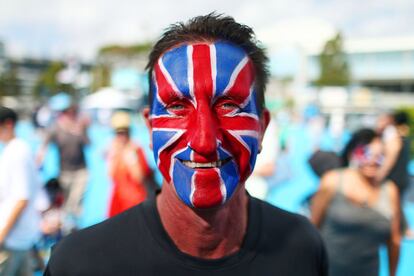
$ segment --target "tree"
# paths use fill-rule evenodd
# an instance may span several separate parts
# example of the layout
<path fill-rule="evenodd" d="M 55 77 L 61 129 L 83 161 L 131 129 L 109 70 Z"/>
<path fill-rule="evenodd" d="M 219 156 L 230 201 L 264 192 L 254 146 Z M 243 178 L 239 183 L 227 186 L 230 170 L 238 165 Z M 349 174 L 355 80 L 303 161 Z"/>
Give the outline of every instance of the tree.
<path fill-rule="evenodd" d="M 20 83 L 18 76 L 17 69 L 15 65 L 13 64 L 12 63 L 10 67 L 4 74 L 0 75 L 0 97 L 3 96 L 18 96 L 21 94 Z"/>
<path fill-rule="evenodd" d="M 127 46 L 117 45 L 107 45 L 100 48 L 98 52 L 98 56 L 109 55 L 116 55 L 128 57 L 129 56 L 133 56 L 139 54 L 148 54 L 152 47 L 152 43 L 150 42 L 143 42 L 145 43 L 141 43 Z"/>
<path fill-rule="evenodd" d="M 110 86 L 111 79 L 110 81 L 111 73 L 111 71 L 108 65 L 100 64 L 94 67 L 92 72 L 93 80 L 92 87 L 92 91 L 96 91 L 98 89 L 102 87 Z"/>
<path fill-rule="evenodd" d="M 319 86 L 344 86 L 349 85 L 350 81 L 350 73 L 347 61 L 347 57 L 343 50 L 343 40 L 339 32 L 335 37 L 327 41 L 324 47 L 322 53 L 318 57 L 319 64 L 320 68 L 320 75 L 318 79 L 315 84 Z"/>
<path fill-rule="evenodd" d="M 112 69 L 118 64 L 126 64 L 131 63 L 135 66 L 137 66 L 138 61 L 147 59 L 147 56 L 152 47 L 152 42 L 144 42 L 140 43 L 131 45 L 122 45 L 114 44 L 102 46 L 98 51 L 97 56 L 97 62 L 94 67 L 92 72 L 93 76 L 92 91 L 95 91 L 100 88 L 111 85 L 111 79 Z M 146 66 L 144 64 L 142 67 Z"/>
<path fill-rule="evenodd" d="M 35 85 L 33 95 L 38 98 L 41 97 L 48 97 L 57 93 L 61 91 L 71 94 L 75 94 L 75 89 L 69 84 L 65 84 L 59 83 L 57 79 L 57 75 L 65 66 L 63 62 L 59 61 L 52 61 L 49 65 L 45 71 L 40 75 Z"/>

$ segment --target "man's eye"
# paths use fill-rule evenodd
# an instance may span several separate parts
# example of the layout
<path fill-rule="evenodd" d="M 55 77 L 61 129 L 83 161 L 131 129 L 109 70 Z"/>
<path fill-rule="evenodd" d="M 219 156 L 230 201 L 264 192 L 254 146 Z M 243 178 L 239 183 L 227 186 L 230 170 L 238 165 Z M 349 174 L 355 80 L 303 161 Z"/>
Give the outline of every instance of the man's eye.
<path fill-rule="evenodd" d="M 176 103 L 172 103 L 167 106 L 167 109 L 169 113 L 174 115 L 181 116 L 185 115 L 188 111 L 188 106 L 184 103 L 178 102 L 174 102 Z"/>
<path fill-rule="evenodd" d="M 237 104 L 231 103 L 225 102 L 227 103 L 224 103 L 220 106 L 223 108 L 228 110 L 232 110 L 239 109 L 239 106 Z"/>
<path fill-rule="evenodd" d="M 235 112 L 237 112 L 240 110 L 240 106 L 232 101 L 225 101 L 221 102 L 216 105 L 216 109 L 218 113 L 218 114 L 225 115 Z"/>
<path fill-rule="evenodd" d="M 166 108 L 169 110 L 174 111 L 182 110 L 186 107 L 182 104 L 174 104 L 170 105 Z"/>

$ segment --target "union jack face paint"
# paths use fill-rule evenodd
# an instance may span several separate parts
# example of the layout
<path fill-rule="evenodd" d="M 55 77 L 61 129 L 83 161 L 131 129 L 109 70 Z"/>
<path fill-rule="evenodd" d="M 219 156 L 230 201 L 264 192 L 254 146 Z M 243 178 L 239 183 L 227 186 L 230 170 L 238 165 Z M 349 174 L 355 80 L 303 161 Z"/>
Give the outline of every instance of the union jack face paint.
<path fill-rule="evenodd" d="M 225 42 L 187 44 L 171 49 L 161 56 L 154 68 L 151 85 L 154 92 L 150 119 L 154 156 L 158 166 L 165 180 L 173 185 L 178 196 L 188 206 L 199 208 L 211 208 L 224 203 L 231 198 L 238 185 L 246 180 L 253 170 L 258 150 L 261 128 L 255 100 L 254 69 L 251 61 L 244 50 L 235 45 Z"/>
<path fill-rule="evenodd" d="M 354 151 L 352 152 L 351 163 L 359 167 L 359 166 L 363 166 L 372 163 L 378 166 L 380 166 L 383 164 L 384 156 L 382 152 L 379 153 L 372 150 L 369 145 L 361 145 L 357 147 L 356 147 Z"/>

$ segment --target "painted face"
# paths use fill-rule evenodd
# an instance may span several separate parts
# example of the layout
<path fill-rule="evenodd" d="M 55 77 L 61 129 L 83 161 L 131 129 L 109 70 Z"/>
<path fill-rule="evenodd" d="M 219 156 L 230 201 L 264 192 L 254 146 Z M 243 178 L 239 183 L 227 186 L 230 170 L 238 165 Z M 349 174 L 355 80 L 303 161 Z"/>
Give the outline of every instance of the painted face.
<path fill-rule="evenodd" d="M 377 166 L 381 166 L 383 162 L 384 156 L 383 157 L 382 147 L 381 143 L 378 141 L 374 141 L 374 142 L 368 145 L 363 145 L 356 147 L 352 154 L 351 159 L 351 163 L 355 166 L 360 167 L 373 164 L 373 165 Z"/>
<path fill-rule="evenodd" d="M 233 194 L 239 183 L 243 183 L 252 172 L 258 151 L 259 137 L 261 129 L 255 101 L 254 80 L 254 69 L 251 61 L 242 49 L 232 44 L 223 42 L 184 45 L 173 49 L 161 56 L 153 69 L 152 87 L 154 94 L 150 120 L 154 154 L 158 166 L 165 180 L 173 185 L 178 196 L 186 205 L 197 208 L 210 208 L 225 203 Z"/>

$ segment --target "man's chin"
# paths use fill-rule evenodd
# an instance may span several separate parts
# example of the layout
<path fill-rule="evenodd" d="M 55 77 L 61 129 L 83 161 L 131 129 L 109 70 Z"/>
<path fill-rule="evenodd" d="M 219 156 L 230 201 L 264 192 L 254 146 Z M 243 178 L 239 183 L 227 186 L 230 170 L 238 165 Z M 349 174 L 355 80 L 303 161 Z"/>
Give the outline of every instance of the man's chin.
<path fill-rule="evenodd" d="M 223 202 L 222 197 L 214 194 L 214 192 L 212 193 L 205 193 L 201 194 L 199 193 L 196 198 L 195 196 L 193 199 L 193 207 L 197 209 L 211 209 L 216 208 L 222 206 Z"/>

